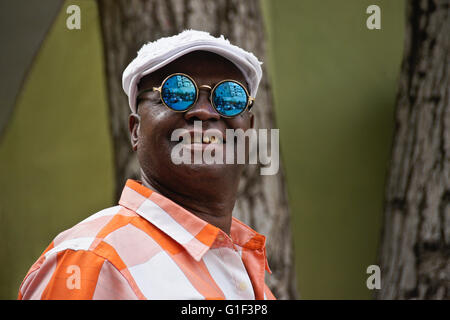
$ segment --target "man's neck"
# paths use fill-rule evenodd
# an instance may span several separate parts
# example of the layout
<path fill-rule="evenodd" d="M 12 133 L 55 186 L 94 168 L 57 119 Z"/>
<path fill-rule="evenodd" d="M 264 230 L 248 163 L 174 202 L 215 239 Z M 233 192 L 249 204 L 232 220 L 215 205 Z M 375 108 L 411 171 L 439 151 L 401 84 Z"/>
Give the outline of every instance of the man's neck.
<path fill-rule="evenodd" d="M 145 174 L 141 173 L 141 178 L 143 185 L 155 191 L 169 199 L 203 220 L 223 230 L 226 234 L 230 235 L 232 216 L 232 212 L 236 199 L 235 192 L 227 194 L 223 192 L 218 192 L 217 188 L 206 188 L 202 192 L 190 193 L 183 193 L 176 190 L 172 190 L 166 187 L 154 180 L 148 178 Z"/>

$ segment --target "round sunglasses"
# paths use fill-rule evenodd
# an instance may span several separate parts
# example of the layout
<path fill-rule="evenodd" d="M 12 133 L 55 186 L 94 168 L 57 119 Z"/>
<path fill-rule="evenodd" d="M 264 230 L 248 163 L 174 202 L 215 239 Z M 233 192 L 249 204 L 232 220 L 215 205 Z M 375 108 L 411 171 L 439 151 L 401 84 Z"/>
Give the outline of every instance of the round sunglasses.
<path fill-rule="evenodd" d="M 198 99 L 200 89 L 211 90 L 210 99 L 211 104 L 220 115 L 227 118 L 233 118 L 244 112 L 247 108 L 250 109 L 253 103 L 254 98 L 250 96 L 247 90 L 242 84 L 237 81 L 228 79 L 219 82 L 212 88 L 207 85 L 197 86 L 196 82 L 188 75 L 181 73 L 176 73 L 170 75 L 164 79 L 160 87 L 156 87 L 144 90 L 138 94 L 137 99 L 141 99 L 143 93 L 157 91 L 160 93 L 160 98 L 164 105 L 176 112 L 185 112 L 194 106 Z"/>

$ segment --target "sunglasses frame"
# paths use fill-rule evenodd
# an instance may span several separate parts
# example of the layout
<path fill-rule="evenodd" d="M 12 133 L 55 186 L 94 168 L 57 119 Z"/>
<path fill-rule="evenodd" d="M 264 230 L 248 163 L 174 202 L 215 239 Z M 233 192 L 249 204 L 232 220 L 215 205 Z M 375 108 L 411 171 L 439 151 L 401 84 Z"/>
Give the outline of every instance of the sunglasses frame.
<path fill-rule="evenodd" d="M 247 89 L 243 84 L 238 81 L 230 79 L 226 79 L 219 82 L 212 88 L 208 85 L 202 85 L 198 86 L 194 79 L 190 76 L 186 74 L 182 73 L 173 73 L 166 77 L 162 82 L 160 87 L 154 87 L 151 89 L 147 89 L 142 91 L 138 94 L 136 99 L 139 99 L 142 94 L 146 92 L 153 92 L 158 91 L 160 95 L 160 99 L 165 106 L 171 110 L 175 112 L 186 112 L 194 107 L 194 106 L 198 100 L 199 94 L 200 89 L 205 89 L 210 90 L 210 94 L 209 99 L 211 104 L 216 111 L 219 115 L 225 118 L 233 118 L 241 114 L 247 110 L 250 110 L 254 102 L 254 98 L 250 96 L 250 95 Z M 194 101 L 191 106 L 184 110 L 176 110 L 167 105 L 164 100 L 162 96 L 162 88 L 167 80 L 177 75 L 184 76 L 188 78 L 194 85 L 196 90 L 196 96 Z M 218 86 L 225 82 L 233 82 L 241 86 L 244 90 L 247 96 L 247 102 L 245 108 L 242 109 L 242 111 L 235 115 L 231 116 L 227 116 L 218 111 L 217 107 L 214 102 L 213 98 L 213 94 Z"/>

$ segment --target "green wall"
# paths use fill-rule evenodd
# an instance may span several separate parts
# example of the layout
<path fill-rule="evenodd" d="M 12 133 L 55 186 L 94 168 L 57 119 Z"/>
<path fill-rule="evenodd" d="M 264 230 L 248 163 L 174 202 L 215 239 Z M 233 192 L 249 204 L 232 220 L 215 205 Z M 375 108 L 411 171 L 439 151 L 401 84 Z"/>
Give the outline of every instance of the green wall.
<path fill-rule="evenodd" d="M 103 61 L 97 9 L 92 1 L 69 1 L 80 5 L 82 12 L 82 29 L 70 31 L 66 27 L 66 4 L 51 29 L 36 58 L 19 97 L 10 123 L 0 143 L 0 239 L 2 244 L 0 248 L 0 299 L 15 299 L 21 282 L 30 267 L 56 235 L 93 213 L 112 204 L 113 192 L 112 152 L 107 119 L 106 93 L 103 73 Z"/>
<path fill-rule="evenodd" d="M 392 136 L 394 106 L 403 42 L 404 1 L 350 0 L 343 1 L 322 0 L 263 0 L 269 35 L 268 47 L 270 56 L 267 60 L 275 94 L 276 112 L 291 204 L 298 286 L 303 299 L 323 298 L 330 299 L 370 298 L 372 293 L 365 287 L 367 266 L 375 263 L 381 227 L 384 184 Z M 0 298 L 15 299 L 21 281 L 31 265 L 55 236 L 94 212 L 113 204 L 113 176 L 111 143 L 109 133 L 101 40 L 97 9 L 93 0 L 66 1 L 37 56 L 19 97 L 10 123 L 0 141 L 0 253 Z M 366 9 L 369 4 L 379 4 L 382 11 L 382 30 L 370 31 L 365 27 Z M 67 4 L 79 4 L 82 11 L 82 29 L 69 31 L 65 24 Z"/>
<path fill-rule="evenodd" d="M 344 1 L 326 0 L 264 0 L 270 44 L 270 69 L 274 87 L 277 122 L 280 129 L 281 147 L 287 174 L 289 195 L 292 211 L 292 221 L 299 289 L 302 299 L 370 299 L 373 292 L 366 288 L 367 266 L 375 264 L 381 229 L 385 175 L 388 164 L 394 122 L 393 114 L 403 46 L 404 18 L 404 1 L 348 0 Z M 366 26 L 366 7 L 375 3 L 381 7 L 381 30 L 368 30 Z"/>

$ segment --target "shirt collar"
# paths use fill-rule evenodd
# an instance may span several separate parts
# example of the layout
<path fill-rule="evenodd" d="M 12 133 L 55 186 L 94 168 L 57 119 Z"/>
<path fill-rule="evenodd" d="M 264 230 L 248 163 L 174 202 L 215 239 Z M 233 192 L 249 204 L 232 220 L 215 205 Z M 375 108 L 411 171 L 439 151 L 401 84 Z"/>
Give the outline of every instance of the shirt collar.
<path fill-rule="evenodd" d="M 139 182 L 129 179 L 124 187 L 119 204 L 132 210 L 161 230 L 182 246 L 195 260 L 200 261 L 203 256 L 211 247 L 215 241 L 219 233 L 224 233 L 222 230 L 208 223 L 177 204 L 169 199 L 144 186 Z M 250 250 L 261 250 L 265 254 L 265 237 L 252 229 L 237 219 L 233 217 L 231 228 L 231 237 L 234 243 L 243 248 Z M 266 270 L 270 271 L 266 261 Z"/>

